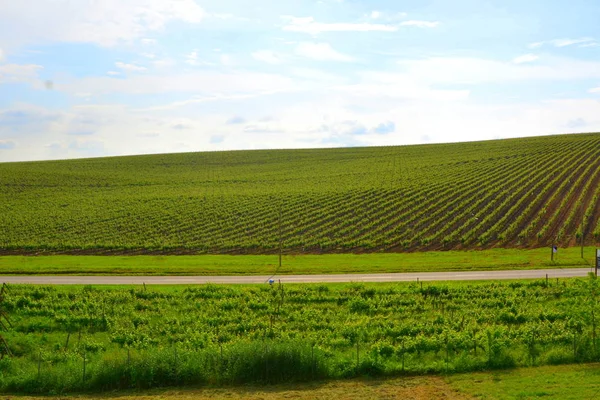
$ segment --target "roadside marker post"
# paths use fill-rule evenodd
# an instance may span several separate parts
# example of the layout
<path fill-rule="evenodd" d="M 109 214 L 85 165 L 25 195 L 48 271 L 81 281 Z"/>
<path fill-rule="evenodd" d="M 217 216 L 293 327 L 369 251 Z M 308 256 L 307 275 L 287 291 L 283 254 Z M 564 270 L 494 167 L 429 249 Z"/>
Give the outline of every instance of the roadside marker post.
<path fill-rule="evenodd" d="M 600 267 L 600 249 L 596 249 L 596 257 L 595 272 L 596 278 L 598 275 L 598 270 Z"/>

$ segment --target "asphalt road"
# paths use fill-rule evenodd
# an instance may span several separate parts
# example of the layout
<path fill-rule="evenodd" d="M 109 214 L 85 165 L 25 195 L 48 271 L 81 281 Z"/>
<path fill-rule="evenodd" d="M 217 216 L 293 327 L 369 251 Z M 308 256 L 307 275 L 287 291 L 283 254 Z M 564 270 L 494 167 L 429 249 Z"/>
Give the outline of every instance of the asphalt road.
<path fill-rule="evenodd" d="M 546 275 L 550 279 L 585 276 L 594 269 L 588 268 L 568 268 L 566 269 L 508 270 L 504 271 L 443 272 L 399 273 L 373 274 L 339 274 L 317 275 L 233 276 L 68 276 L 45 276 L 41 275 L 31 276 L 0 276 L 0 283 L 21 284 L 92 285 L 140 285 L 144 284 L 155 285 L 203 284 L 209 283 L 220 284 L 259 284 L 266 283 L 270 279 L 284 283 L 325 283 L 348 282 L 387 282 L 420 281 L 453 281 L 527 279 L 546 278 Z"/>

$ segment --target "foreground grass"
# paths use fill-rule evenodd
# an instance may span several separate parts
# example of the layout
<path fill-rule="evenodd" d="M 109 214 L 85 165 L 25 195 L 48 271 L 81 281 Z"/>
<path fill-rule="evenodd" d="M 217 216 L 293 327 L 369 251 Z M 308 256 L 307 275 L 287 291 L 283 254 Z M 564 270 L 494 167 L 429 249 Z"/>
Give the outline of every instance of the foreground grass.
<path fill-rule="evenodd" d="M 338 254 L 284 256 L 279 274 L 375 273 L 493 270 L 583 267 L 591 264 L 595 251 L 594 247 L 585 247 L 584 258 L 580 258 L 580 248 L 570 248 L 560 249 L 554 260 L 550 262 L 550 249 L 544 248 L 527 250 L 521 249 L 495 249 L 476 251 L 446 251 L 406 253 Z M 30 274 L 159 275 L 217 275 L 272 274 L 277 269 L 278 257 L 271 255 L 235 255 L 164 256 L 56 256 L 0 256 L 0 275 Z"/>
<path fill-rule="evenodd" d="M 511 399 L 534 399 L 538 398 L 551 399 L 596 399 L 600 397 L 600 364 L 595 364 L 582 365 L 545 366 L 534 368 L 526 368 L 507 371 L 453 375 L 447 379 L 451 386 L 463 393 L 482 399 L 506 400 Z"/>
<path fill-rule="evenodd" d="M 183 389 L 169 390 L 160 389 L 143 392 L 123 392 L 117 396 L 110 394 L 75 397 L 81 399 L 107 399 L 132 400 L 243 399 L 358 399 L 487 399 L 493 400 L 512 399 L 596 399 L 600 393 L 600 364 L 595 364 L 578 365 L 547 366 L 496 372 L 487 372 L 453 375 L 446 377 L 416 377 L 381 379 L 359 379 L 289 385 L 257 386 L 248 386 L 228 388 Z M 36 400 L 41 398 L 31 397 L 17 397 L 21 400 Z"/>

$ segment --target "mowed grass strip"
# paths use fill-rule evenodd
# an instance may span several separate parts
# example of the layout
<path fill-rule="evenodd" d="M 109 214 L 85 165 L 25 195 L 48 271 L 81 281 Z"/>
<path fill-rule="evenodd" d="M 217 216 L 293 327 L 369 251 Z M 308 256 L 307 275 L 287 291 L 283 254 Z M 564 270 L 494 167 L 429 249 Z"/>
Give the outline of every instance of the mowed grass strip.
<path fill-rule="evenodd" d="M 495 249 L 476 251 L 448 251 L 404 253 L 340 254 L 316 255 L 283 255 L 282 268 L 277 271 L 278 274 L 315 274 L 360 273 L 426 272 L 443 271 L 473 271 L 581 267 L 593 265 L 595 248 L 584 248 L 584 259 L 581 258 L 579 248 L 560 249 L 551 262 L 549 248 L 527 250 L 523 249 Z M 0 256 L 0 275 L 36 274 L 57 275 L 61 274 L 84 275 L 256 275 L 275 273 L 278 266 L 278 257 L 273 255 L 204 255 L 200 256 Z"/>
<path fill-rule="evenodd" d="M 572 400 L 595 399 L 600 398 L 600 364 L 582 365 L 546 366 L 534 368 L 527 368 L 505 371 L 454 375 L 446 378 L 452 387 L 467 395 L 480 399 L 500 400 L 519 399 L 551 399 Z"/>

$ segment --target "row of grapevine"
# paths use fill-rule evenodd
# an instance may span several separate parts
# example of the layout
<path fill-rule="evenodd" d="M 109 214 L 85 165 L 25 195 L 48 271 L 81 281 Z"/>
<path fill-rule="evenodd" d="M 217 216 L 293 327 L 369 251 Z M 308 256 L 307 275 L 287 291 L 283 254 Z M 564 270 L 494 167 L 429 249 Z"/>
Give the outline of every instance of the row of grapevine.
<path fill-rule="evenodd" d="M 0 252 L 56 251 L 60 252 L 149 251 L 200 253 L 268 253 L 278 249 L 280 235 L 286 252 L 388 251 L 521 246 L 570 245 L 581 236 L 580 218 L 585 218 L 588 244 L 600 237 L 600 214 L 596 208 L 600 153 L 600 134 L 584 134 L 458 144 L 372 148 L 222 152 L 25 163 L 0 164 Z"/>

